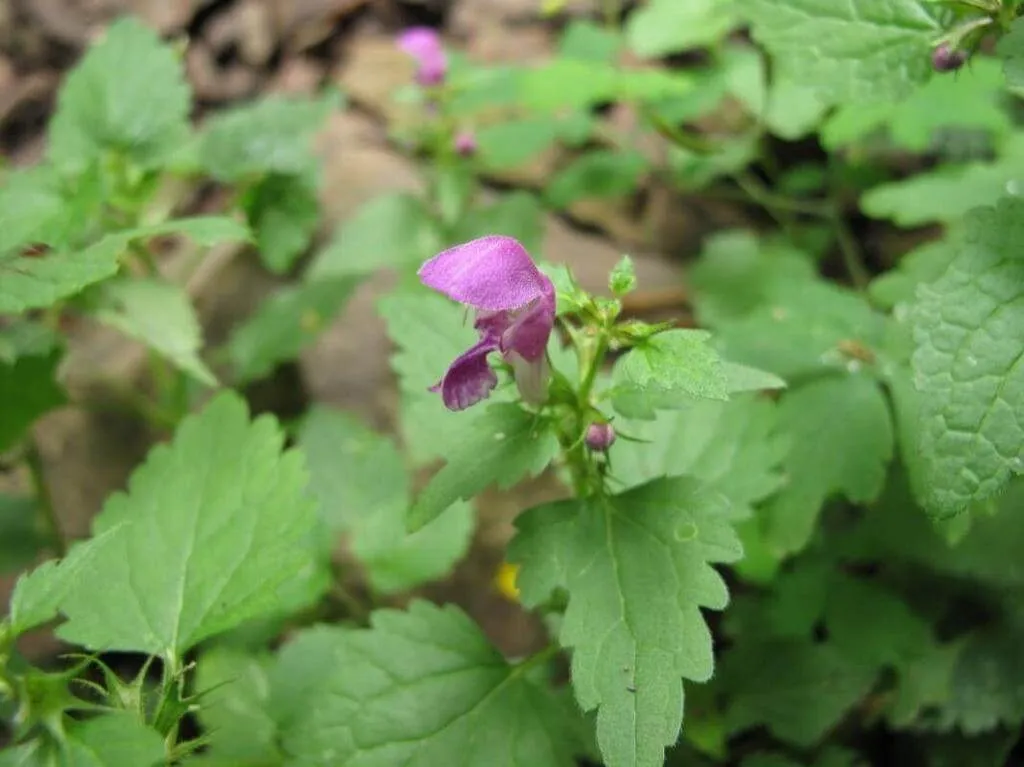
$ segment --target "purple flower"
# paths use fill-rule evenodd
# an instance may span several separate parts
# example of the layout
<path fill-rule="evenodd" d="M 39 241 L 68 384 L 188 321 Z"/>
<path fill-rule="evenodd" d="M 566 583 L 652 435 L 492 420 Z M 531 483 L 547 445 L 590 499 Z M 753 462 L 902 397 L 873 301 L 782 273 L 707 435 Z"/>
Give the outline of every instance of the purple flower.
<path fill-rule="evenodd" d="M 464 409 L 486 398 L 497 384 L 497 376 L 487 362 L 487 355 L 497 350 L 511 367 L 523 400 L 534 405 L 544 403 L 549 373 L 546 348 L 554 324 L 556 303 L 554 285 L 538 269 L 523 246 L 511 237 L 492 235 L 473 240 L 442 252 L 425 263 L 418 272 L 422 283 L 475 310 L 475 325 L 480 340 L 453 361 L 439 383 L 429 390 L 441 392 L 445 406 L 455 411 Z"/>
<path fill-rule="evenodd" d="M 398 39 L 398 46 L 415 60 L 418 66 L 416 77 L 419 84 L 426 87 L 439 85 L 444 81 L 447 70 L 447 61 L 438 32 L 428 27 L 412 27 L 402 32 Z"/>
<path fill-rule="evenodd" d="M 462 157 L 469 157 L 475 154 L 478 147 L 475 135 L 469 131 L 462 131 L 456 135 L 454 142 L 455 151 Z"/>
<path fill-rule="evenodd" d="M 596 422 L 589 425 L 585 434 L 585 443 L 590 451 L 601 452 L 606 452 L 614 443 L 616 438 L 616 434 L 612 424 L 605 422 Z"/>

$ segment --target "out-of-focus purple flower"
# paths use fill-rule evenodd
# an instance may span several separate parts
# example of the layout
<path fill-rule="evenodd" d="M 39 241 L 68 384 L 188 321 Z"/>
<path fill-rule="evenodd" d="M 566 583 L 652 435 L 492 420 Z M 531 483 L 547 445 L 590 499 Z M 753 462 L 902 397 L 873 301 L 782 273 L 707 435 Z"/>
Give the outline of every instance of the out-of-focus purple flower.
<path fill-rule="evenodd" d="M 417 61 L 417 80 L 419 84 L 426 87 L 439 85 L 444 81 L 447 71 L 447 61 L 440 37 L 434 29 L 427 27 L 412 27 L 402 32 L 398 39 L 399 47 Z"/>
<path fill-rule="evenodd" d="M 454 142 L 454 146 L 457 153 L 463 157 L 470 157 L 476 153 L 478 146 L 475 135 L 469 131 L 462 131 L 456 135 Z"/>
<path fill-rule="evenodd" d="M 614 443 L 616 438 L 616 434 L 612 424 L 605 422 L 595 422 L 588 426 L 585 436 L 585 444 L 591 451 L 600 452 L 606 452 Z"/>
<path fill-rule="evenodd" d="M 958 70 L 963 66 L 967 59 L 967 55 L 965 51 L 952 49 L 949 44 L 943 43 L 934 50 L 932 54 L 932 60 L 933 68 L 939 72 L 946 72 Z"/>
<path fill-rule="evenodd" d="M 441 391 L 445 406 L 451 410 L 462 410 L 486 398 L 497 384 L 497 376 L 487 362 L 487 355 L 497 350 L 511 367 L 522 398 L 530 404 L 542 404 L 546 398 L 549 371 L 546 349 L 555 319 L 556 300 L 553 284 L 536 266 L 523 246 L 512 237 L 492 235 L 476 239 L 442 252 L 425 263 L 418 272 L 422 283 L 475 310 L 475 325 L 480 340 L 454 360 L 440 381 L 430 391 Z"/>

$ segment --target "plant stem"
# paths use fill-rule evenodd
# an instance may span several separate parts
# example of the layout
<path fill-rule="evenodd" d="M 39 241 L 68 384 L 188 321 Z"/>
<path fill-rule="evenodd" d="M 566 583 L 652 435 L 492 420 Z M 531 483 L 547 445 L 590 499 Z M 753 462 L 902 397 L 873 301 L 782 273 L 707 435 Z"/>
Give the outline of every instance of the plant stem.
<path fill-rule="evenodd" d="M 851 281 L 858 290 L 864 291 L 870 282 L 871 276 L 864 264 L 859 246 L 841 211 L 837 207 L 833 209 L 831 218 L 843 262 Z"/>
<path fill-rule="evenodd" d="M 25 453 L 25 461 L 30 473 L 36 497 L 38 511 L 51 540 L 54 550 L 58 557 L 63 558 L 67 553 L 67 543 L 62 533 L 55 509 L 46 479 L 41 457 L 36 444 L 32 441 Z"/>

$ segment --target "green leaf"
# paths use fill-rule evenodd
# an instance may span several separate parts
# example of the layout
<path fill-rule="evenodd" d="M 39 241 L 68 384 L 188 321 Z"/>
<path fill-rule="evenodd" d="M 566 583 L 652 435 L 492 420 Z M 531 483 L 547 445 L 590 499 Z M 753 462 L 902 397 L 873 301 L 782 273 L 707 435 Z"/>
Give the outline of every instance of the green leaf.
<path fill-rule="evenodd" d="M 40 243 L 66 247 L 70 245 L 73 233 L 78 227 L 69 209 L 68 194 L 60 177 L 48 165 L 38 165 L 30 168 L 10 171 L 4 174 L 0 188 L 0 260 L 6 252 L 29 244 Z"/>
<path fill-rule="evenodd" d="M 407 524 L 411 533 L 424 527 L 460 499 L 468 500 L 492 484 L 507 488 L 526 476 L 535 476 L 545 469 L 558 453 L 559 445 L 549 423 L 513 404 L 493 404 L 485 410 L 484 416 L 466 423 L 457 422 L 458 415 L 452 413 L 450 428 L 458 431 L 445 455 L 446 464 L 430 481 L 416 499 L 408 514 Z"/>
<path fill-rule="evenodd" d="M 914 299 L 919 285 L 934 282 L 945 272 L 957 251 L 950 240 L 944 239 L 926 243 L 901 257 L 895 268 L 880 275 L 873 279 L 868 288 L 869 295 L 874 304 L 884 309 L 891 309 L 900 304 L 910 304 Z"/>
<path fill-rule="evenodd" d="M 366 569 L 370 582 L 378 592 L 391 593 L 406 590 L 445 575 L 465 553 L 473 529 L 474 515 L 468 503 L 456 503 L 425 527 L 412 534 L 407 533 L 405 520 L 411 497 L 411 483 L 401 455 L 391 440 L 373 431 L 352 415 L 315 406 L 305 418 L 298 436 L 298 445 L 305 452 L 311 475 L 310 491 L 319 501 L 321 513 L 333 531 L 349 533 L 351 549 Z"/>
<path fill-rule="evenodd" d="M 743 553 L 729 522 L 730 510 L 724 498 L 685 478 L 656 480 L 622 494 L 559 502 L 527 510 L 516 521 L 518 532 L 509 549 L 507 558 L 521 567 L 517 580 L 523 605 L 533 608 L 547 601 L 556 589 L 568 592 L 568 605 L 559 634 L 560 644 L 573 650 L 572 680 L 576 698 L 584 711 L 597 710 L 597 739 L 608 767 L 661 767 L 665 748 L 677 741 L 683 712 L 683 689 L 679 678 L 706 682 L 713 673 L 712 640 L 700 608 L 723 609 L 729 599 L 725 585 L 710 563 L 737 561 Z"/>
<path fill-rule="evenodd" d="M 114 528 L 87 541 L 74 545 L 64 560 L 50 560 L 18 578 L 10 600 L 9 617 L 14 635 L 25 632 L 56 617 L 60 606 L 81 579 L 94 571 L 98 560 L 115 544 L 122 532 L 120 528 Z"/>
<path fill-rule="evenodd" d="M 952 674 L 962 647 L 960 642 L 941 645 L 933 642 L 918 648 L 918 655 L 900 668 L 897 687 L 886 710 L 887 721 L 893 728 L 914 730 L 931 721 L 933 712 L 945 706 L 952 695 Z"/>
<path fill-rule="evenodd" d="M 232 628 L 249 619 L 273 612 L 281 603 L 281 593 L 291 583 L 303 578 L 312 558 L 308 538 L 315 520 L 315 504 L 304 495 L 305 476 L 301 452 L 283 452 L 284 436 L 276 422 L 268 415 L 250 421 L 245 404 L 235 394 L 221 393 L 200 412 L 183 420 L 170 445 L 158 445 L 131 477 L 127 492 L 111 495 L 93 526 L 99 532 L 121 525 L 121 534 L 93 560 L 93 568 L 79 577 L 61 607 L 69 620 L 59 629 L 63 638 L 94 650 L 126 650 L 177 657 L 203 639 Z"/>
<path fill-rule="evenodd" d="M 728 399 L 728 385 L 721 359 L 708 343 L 709 332 L 696 330 L 671 330 L 659 334 L 635 347 L 616 363 L 613 373 L 613 405 L 622 415 L 635 418 L 653 418 L 656 409 L 678 407 L 687 403 L 693 398 Z"/>
<path fill-rule="evenodd" d="M 760 640 L 754 639 L 723 655 L 721 662 L 721 681 L 732 694 L 728 715 L 733 733 L 764 723 L 777 738 L 804 748 L 812 747 L 859 701 L 870 691 L 876 676 L 875 668 L 850 659 L 834 647 L 795 640 Z"/>
<path fill-rule="evenodd" d="M 544 233 L 544 210 L 536 195 L 521 190 L 504 194 L 495 202 L 485 206 L 476 206 L 465 214 L 457 224 L 456 235 L 453 239 L 458 242 L 464 242 L 491 234 L 498 233 L 517 239 L 527 251 L 535 254 L 540 252 Z"/>
<path fill-rule="evenodd" d="M 653 0 L 648 5 L 631 14 L 626 27 L 626 36 L 630 49 L 641 57 L 656 58 L 688 49 L 706 46 L 719 42 L 739 21 L 739 5 L 733 0 L 693 0 L 683 3 L 672 0 Z"/>
<path fill-rule="evenodd" d="M 171 235 L 185 235 L 201 246 L 210 247 L 226 242 L 243 242 L 251 239 L 251 234 L 245 224 L 226 216 L 197 216 L 169 220 L 163 223 L 146 226 L 126 232 L 133 239 L 138 238 Z"/>
<path fill-rule="evenodd" d="M 44 356 L 22 356 L 11 364 L 0 363 L 0 402 L 4 403 L 0 413 L 0 453 L 4 453 L 20 441 L 28 428 L 43 414 L 67 402 L 64 390 L 55 380 L 55 371 L 62 358 L 62 352 L 58 350 Z"/>
<path fill-rule="evenodd" d="M 277 274 L 285 273 L 309 245 L 316 230 L 319 219 L 319 206 L 316 187 L 309 179 L 299 176 L 270 175 L 257 185 L 246 206 L 248 218 L 255 234 L 257 246 L 261 260 L 268 269 Z"/>
<path fill-rule="evenodd" d="M 163 739 L 157 732 L 141 722 L 136 714 L 130 712 L 115 711 L 73 725 L 69 730 L 67 767 L 123 767 L 130 764 L 134 767 L 154 767 L 167 762 Z"/>
<path fill-rule="evenodd" d="M 559 42 L 558 53 L 559 57 L 598 62 L 610 62 L 617 56 L 622 45 L 619 35 L 614 31 L 587 19 L 573 19 L 566 28 Z"/>
<path fill-rule="evenodd" d="M 875 499 L 883 489 L 888 464 L 893 455 L 894 439 L 892 422 L 885 397 L 876 382 L 864 375 L 826 376 L 785 392 L 779 402 L 780 430 L 791 437 L 790 451 L 785 463 L 788 482 L 764 509 L 765 534 L 770 542 L 783 554 L 803 549 L 811 537 L 821 507 L 832 495 L 841 494 L 854 503 L 866 503 Z"/>
<path fill-rule="evenodd" d="M 656 420 L 643 421 L 616 420 L 616 428 L 623 434 L 640 441 L 620 440 L 611 448 L 612 478 L 628 487 L 663 476 L 692 476 L 729 498 L 737 517 L 752 513 L 752 506 L 773 494 L 783 484 L 782 463 L 788 451 L 788 441 L 778 432 L 776 404 L 768 400 L 747 396 L 726 401 L 696 400 L 683 409 L 660 414 Z"/>
<path fill-rule="evenodd" d="M 4 494 L 0 494 L 0 574 L 16 572 L 28 567 L 35 562 L 39 553 L 49 545 L 49 539 L 40 528 L 36 501 L 31 498 Z"/>
<path fill-rule="evenodd" d="M 295 358 L 324 331 L 342 308 L 358 285 L 358 280 L 351 277 L 331 277 L 300 285 L 284 288 L 263 302 L 252 316 L 233 332 L 226 349 L 235 371 L 236 381 L 243 383 L 259 379 L 271 373 L 278 364 Z"/>
<path fill-rule="evenodd" d="M 120 279 L 104 286 L 103 303 L 97 314 L 98 319 L 148 346 L 201 383 L 212 387 L 217 385 L 217 380 L 199 355 L 203 345 L 201 328 L 190 298 L 182 288 L 170 283 L 154 279 Z"/>
<path fill-rule="evenodd" d="M 79 292 L 86 287 L 114 275 L 118 270 L 120 256 L 132 238 L 126 232 L 108 235 L 80 252 L 52 252 L 37 256 L 22 256 L 17 250 L 0 254 L 0 313 L 18 313 L 28 309 L 43 308 Z"/>
<path fill-rule="evenodd" d="M 579 109 L 613 101 L 643 102 L 659 100 L 685 94 L 693 88 L 693 81 L 688 74 L 650 69 L 623 69 L 612 63 L 600 63 L 575 59 L 560 58 L 522 71 L 518 79 L 519 97 L 525 107 L 538 111 L 549 111 Z"/>
<path fill-rule="evenodd" d="M 768 49 L 774 60 L 777 78 L 813 88 L 831 103 L 866 102 L 898 99 L 910 92 L 915 84 L 927 81 L 932 71 L 930 54 L 934 39 L 942 31 L 936 14 L 916 0 L 852 0 L 838 4 L 830 0 L 750 0 L 742 4 L 744 13 L 753 21 L 754 38 Z"/>
<path fill-rule="evenodd" d="M 282 744 L 296 765 L 331 767 L 390 767 L 397 765 L 493 764 L 496 757 L 508 767 L 573 767 L 580 746 L 575 736 L 576 716 L 546 684 L 538 682 L 525 664 L 515 666 L 507 663 L 469 619 L 454 607 L 438 607 L 416 600 L 405 613 L 389 610 L 376 611 L 369 630 L 351 631 L 324 627 L 307 630 L 284 648 L 272 679 Z"/>
<path fill-rule="evenodd" d="M 997 63 L 991 59 L 977 57 L 954 77 L 935 77 L 898 102 L 871 104 L 847 104 L 840 107 L 825 124 L 821 133 L 823 144 L 832 151 L 865 138 L 874 130 L 886 125 L 891 141 L 898 147 L 922 153 L 929 149 L 939 132 L 944 129 L 978 130 L 997 140 L 1009 134 L 1013 126 L 1009 114 L 1003 107 L 1002 100 L 1005 93 L 1003 78 Z"/>
<path fill-rule="evenodd" d="M 593 150 L 576 158 L 549 181 L 546 190 L 547 201 L 555 208 L 563 208 L 580 199 L 619 197 L 635 192 L 639 185 L 641 177 L 648 167 L 648 162 L 642 153 L 635 151 L 607 150 Z"/>
<path fill-rule="evenodd" d="M 215 179 L 231 182 L 272 174 L 292 176 L 308 172 L 314 162 L 311 147 L 311 138 L 320 128 L 335 105 L 331 97 L 314 100 L 276 96 L 270 96 L 250 104 L 217 114 L 208 121 L 200 138 L 199 154 L 202 165 Z"/>
<path fill-rule="evenodd" d="M 1018 196 L 1022 190 L 1020 181 L 1024 176 L 1024 136 L 1016 135 L 1005 144 L 1000 156 L 992 162 L 973 162 L 960 165 L 941 165 L 935 169 L 906 179 L 878 185 L 866 192 L 861 199 L 861 209 L 872 218 L 888 219 L 902 227 L 912 227 L 934 222 L 957 222 L 973 208 L 995 204 L 1007 194 Z"/>
<path fill-rule="evenodd" d="M 251 654 L 226 646 L 216 646 L 200 655 L 195 678 L 195 691 L 200 695 L 199 720 L 210 739 L 210 756 L 227 765 L 280 765 L 282 758 L 276 743 L 276 723 L 269 713 L 270 695 L 269 673 L 272 663 L 268 656 Z"/>
<path fill-rule="evenodd" d="M 493 171 L 520 167 L 554 145 L 558 137 L 558 123 L 554 118 L 544 115 L 538 115 L 509 120 L 482 127 L 476 133 L 478 145 L 478 156 L 483 166 Z"/>
<path fill-rule="evenodd" d="M 137 164 L 152 166 L 168 159 L 187 139 L 189 128 L 190 93 L 184 78 L 181 60 L 172 48 L 163 44 L 157 34 L 133 18 L 125 17 L 110 25 L 101 39 L 68 75 L 59 94 L 57 109 L 49 128 L 49 156 L 57 166 L 81 168 L 107 151 L 122 153 Z"/>
<path fill-rule="evenodd" d="M 992 730 L 1002 724 L 1017 728 L 1024 717 L 1024 659 L 1021 654 L 1021 633 L 1019 627 L 1001 626 L 975 635 L 969 639 L 959 654 L 951 676 L 951 696 L 941 714 L 946 726 L 957 726 L 965 734 L 976 734 Z"/>
<path fill-rule="evenodd" d="M 920 455 L 925 467 L 925 506 L 932 512 L 945 515 L 961 511 L 973 502 L 992 497 L 1004 488 L 1012 475 L 1024 472 L 1024 390 L 1024 262 L 1019 249 L 1024 213 L 1024 200 L 1007 200 L 997 207 L 977 211 L 968 218 L 964 240 L 946 271 L 936 282 L 920 288 L 912 319 L 917 348 L 912 359 L 920 400 Z"/>
<path fill-rule="evenodd" d="M 363 205 L 351 218 L 341 223 L 327 247 L 317 255 L 307 274 L 307 278 L 313 280 L 344 275 L 363 274 L 387 267 L 407 267 L 420 262 L 441 249 L 440 237 L 432 218 L 420 198 L 407 193 L 391 193 L 376 197 Z"/>
<path fill-rule="evenodd" d="M 401 394 L 400 410 L 402 435 L 413 460 L 421 464 L 434 457 L 443 455 L 455 442 L 451 428 L 456 417 L 463 423 L 482 417 L 483 408 L 471 409 L 456 416 L 445 408 L 440 394 L 427 391 L 429 387 L 440 380 L 448 364 L 475 342 L 476 334 L 465 320 L 465 309 L 422 287 L 397 290 L 378 301 L 378 310 L 386 322 L 388 335 L 397 347 L 390 364 L 398 377 Z M 492 394 L 492 400 L 503 396 L 500 388 Z"/>
<path fill-rule="evenodd" d="M 996 52 L 1003 60 L 1003 71 L 1008 85 L 1015 88 L 1024 87 L 1024 20 L 1017 18 L 1011 25 L 1010 31 L 1002 36 L 996 46 Z"/>
<path fill-rule="evenodd" d="M 45 356 L 60 345 L 60 337 L 56 330 L 40 322 L 19 318 L 9 318 L 0 329 L 0 362 L 11 366 L 22 356 Z"/>

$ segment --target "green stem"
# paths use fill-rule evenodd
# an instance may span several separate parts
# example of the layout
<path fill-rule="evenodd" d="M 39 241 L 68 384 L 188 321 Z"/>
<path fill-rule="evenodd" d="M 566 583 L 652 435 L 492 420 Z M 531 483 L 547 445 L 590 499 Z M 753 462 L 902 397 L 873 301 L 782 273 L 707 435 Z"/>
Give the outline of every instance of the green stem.
<path fill-rule="evenodd" d="M 521 676 L 528 673 L 533 669 L 548 662 L 555 657 L 561 652 L 561 647 L 557 644 L 553 643 L 516 665 L 512 671 L 510 676 Z"/>
<path fill-rule="evenodd" d="M 855 287 L 861 291 L 865 290 L 870 282 L 871 276 L 864 264 L 860 248 L 844 217 L 839 209 L 835 208 L 831 217 L 842 259 L 848 274 Z"/>
<path fill-rule="evenodd" d="M 55 552 L 59 558 L 63 558 L 67 553 L 67 543 L 62 533 L 46 478 L 41 456 L 35 443 L 33 441 L 27 449 L 25 455 L 26 464 L 30 472 L 32 482 L 36 497 L 38 510 L 42 521 L 48 533 Z"/>

